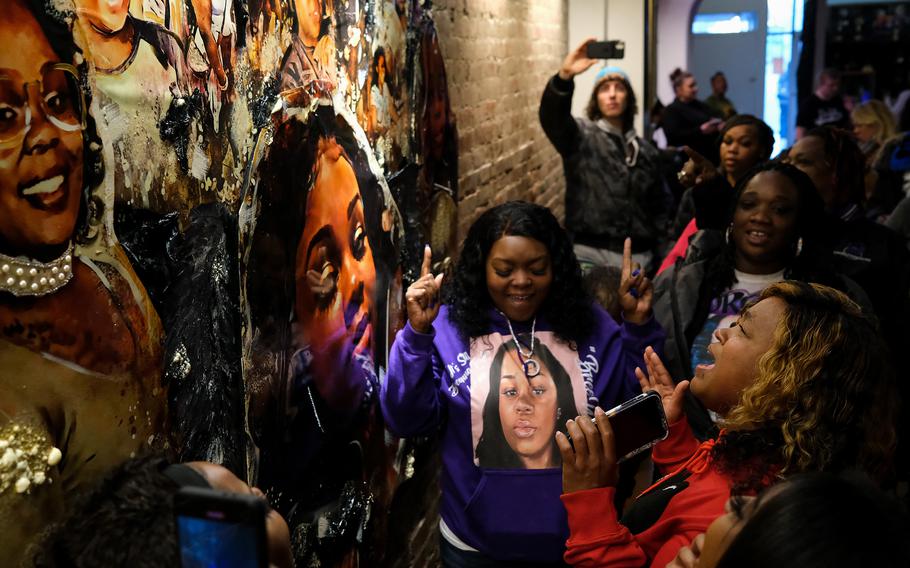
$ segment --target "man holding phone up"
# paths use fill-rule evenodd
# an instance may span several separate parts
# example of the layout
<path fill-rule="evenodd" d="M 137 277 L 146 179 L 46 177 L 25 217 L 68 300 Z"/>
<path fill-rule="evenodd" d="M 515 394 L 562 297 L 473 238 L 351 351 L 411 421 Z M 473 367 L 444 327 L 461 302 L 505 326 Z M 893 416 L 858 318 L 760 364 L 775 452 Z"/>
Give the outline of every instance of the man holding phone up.
<path fill-rule="evenodd" d="M 660 175 L 658 150 L 635 133 L 633 120 L 637 110 L 636 97 L 626 73 L 618 67 L 605 66 L 599 72 L 583 119 L 571 116 L 571 103 L 574 90 L 574 76 L 591 68 L 598 57 L 623 56 L 613 42 L 598 42 L 588 39 L 567 55 L 557 74 L 549 80 L 542 96 L 539 115 L 544 132 L 562 157 L 566 182 L 566 228 L 572 235 L 576 254 L 584 270 L 596 265 L 621 266 L 624 238 L 632 237 L 634 261 L 646 269 L 660 256 L 661 238 L 666 232 L 671 200 Z"/>

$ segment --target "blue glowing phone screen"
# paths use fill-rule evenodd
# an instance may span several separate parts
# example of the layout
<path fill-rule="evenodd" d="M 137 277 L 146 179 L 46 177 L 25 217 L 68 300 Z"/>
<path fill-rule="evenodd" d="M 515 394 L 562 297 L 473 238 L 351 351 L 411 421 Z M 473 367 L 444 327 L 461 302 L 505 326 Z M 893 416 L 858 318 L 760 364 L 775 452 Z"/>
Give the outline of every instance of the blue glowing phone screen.
<path fill-rule="evenodd" d="M 257 534 L 254 527 L 242 524 L 209 520 L 200 518 L 180 516 L 178 520 L 179 539 L 181 552 L 182 568 L 245 568 L 258 566 L 257 541 Z"/>

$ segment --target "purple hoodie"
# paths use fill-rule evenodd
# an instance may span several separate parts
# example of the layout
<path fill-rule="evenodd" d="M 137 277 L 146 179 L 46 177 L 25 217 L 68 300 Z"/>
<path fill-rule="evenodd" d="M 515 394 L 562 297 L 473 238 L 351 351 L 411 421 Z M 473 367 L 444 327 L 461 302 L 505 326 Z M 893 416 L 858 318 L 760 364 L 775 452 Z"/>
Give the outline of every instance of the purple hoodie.
<path fill-rule="evenodd" d="M 666 335 L 653 317 L 642 326 L 626 323 L 619 327 L 602 308 L 595 306 L 595 331 L 576 350 L 557 338 L 546 321 L 537 320 L 533 358 L 540 372 L 528 379 L 521 370 L 526 359 L 516 350 L 505 316 L 492 311 L 490 334 L 465 343 L 449 319 L 447 306 L 442 307 L 430 334 L 417 333 L 408 323 L 396 338 L 391 350 L 388 375 L 380 390 L 381 407 L 389 430 L 402 437 L 433 435 L 442 428 L 442 518 L 457 538 L 494 559 L 543 562 L 561 562 L 568 533 L 566 513 L 559 498 L 562 491 L 561 466 L 554 439 L 556 427 L 564 431 L 565 421 L 601 405 L 605 410 L 641 392 L 633 368 L 643 365 L 642 354 L 646 346 L 662 347 Z M 522 352 L 527 355 L 531 336 L 529 324 L 512 325 L 522 344 Z"/>

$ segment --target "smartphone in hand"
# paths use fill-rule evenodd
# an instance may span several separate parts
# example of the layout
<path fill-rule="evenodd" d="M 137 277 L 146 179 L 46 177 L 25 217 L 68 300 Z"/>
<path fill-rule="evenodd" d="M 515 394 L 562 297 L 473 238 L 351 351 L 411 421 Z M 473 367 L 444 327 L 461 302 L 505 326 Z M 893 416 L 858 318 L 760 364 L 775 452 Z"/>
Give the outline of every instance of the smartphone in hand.
<path fill-rule="evenodd" d="M 182 487 L 175 496 L 175 519 L 182 568 L 268 568 L 268 555 L 266 535 L 266 524 L 267 504 L 260 498 L 253 495 L 229 493 L 198 487 Z"/>
<path fill-rule="evenodd" d="M 623 59 L 625 45 L 624 41 L 618 40 L 610 41 L 598 41 L 588 43 L 586 49 L 586 57 L 593 59 Z"/>
<path fill-rule="evenodd" d="M 663 403 L 660 396 L 655 391 L 649 391 L 633 398 L 605 412 L 613 431 L 616 448 L 617 463 L 620 463 L 648 449 L 668 436 L 669 428 L 663 407 Z"/>

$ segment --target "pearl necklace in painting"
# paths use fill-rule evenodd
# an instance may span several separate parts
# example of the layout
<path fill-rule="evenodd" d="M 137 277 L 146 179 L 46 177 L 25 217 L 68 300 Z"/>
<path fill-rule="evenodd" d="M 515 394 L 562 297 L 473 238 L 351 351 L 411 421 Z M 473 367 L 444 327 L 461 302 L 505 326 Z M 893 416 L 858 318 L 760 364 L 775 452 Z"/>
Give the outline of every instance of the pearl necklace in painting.
<path fill-rule="evenodd" d="M 58 258 L 46 263 L 22 257 L 11 257 L 0 253 L 0 291 L 8 292 L 16 296 L 43 296 L 57 291 L 70 281 L 73 275 L 72 266 L 73 245 L 71 241 L 65 252 Z"/>
<path fill-rule="evenodd" d="M 535 343 L 535 339 L 536 317 L 532 320 L 531 337 L 530 347 L 527 353 L 523 352 L 522 347 L 512 327 L 510 319 L 504 313 L 500 312 L 506 320 L 513 340 L 517 349 L 519 360 L 523 368 L 524 373 L 528 379 L 536 377 L 540 374 L 540 367 L 537 361 L 533 359 Z"/>

